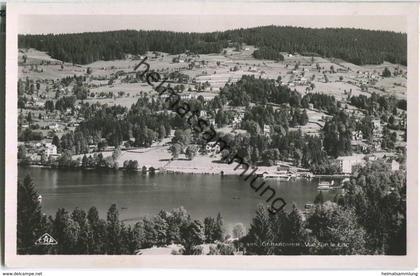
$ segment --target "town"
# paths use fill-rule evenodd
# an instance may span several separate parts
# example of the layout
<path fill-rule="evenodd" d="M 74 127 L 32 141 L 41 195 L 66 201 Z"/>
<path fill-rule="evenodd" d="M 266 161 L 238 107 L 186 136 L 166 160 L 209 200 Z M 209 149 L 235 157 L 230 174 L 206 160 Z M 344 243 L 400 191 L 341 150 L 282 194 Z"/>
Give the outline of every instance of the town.
<path fill-rule="evenodd" d="M 406 255 L 407 55 L 407 35 L 402 33 L 345 28 L 313 28 L 270 26 L 205 33 L 131 30 L 90 33 L 23 35 L 19 37 L 18 124 L 18 254 L 254 255 Z M 56 247 L 39 247 L 33 243 L 46 233 L 59 242 Z M 175 91 L 179 98 L 175 105 L 173 94 L 161 93 L 164 89 Z"/>
<path fill-rule="evenodd" d="M 168 79 L 168 83 L 179 93 L 182 100 L 200 107 L 200 116 L 214 126 L 220 136 L 228 135 L 229 140 L 248 139 L 248 148 L 241 148 L 246 158 L 272 176 L 324 174 L 351 174 L 355 166 L 362 165 L 368 160 L 384 159 L 394 170 L 398 170 L 404 159 L 407 123 L 405 92 L 406 88 L 406 66 L 386 64 L 358 66 L 338 59 L 328 59 L 315 56 L 303 56 L 298 53 L 282 53 L 283 61 L 261 60 L 253 58 L 256 48 L 250 45 L 241 45 L 235 48 L 225 48 L 221 54 L 196 54 L 188 52 L 180 55 L 171 55 L 160 52 L 147 52 L 151 68 Z M 128 166 L 170 172 L 226 174 L 236 174 L 233 167 L 218 161 L 223 153 L 211 145 L 205 145 L 197 140 L 184 137 L 187 131 L 179 127 L 175 112 L 156 107 L 165 102 L 165 95 L 159 96 L 147 83 L 130 73 L 143 56 L 127 55 L 124 60 L 110 61 L 98 61 L 88 65 L 72 64 L 53 59 L 45 53 L 34 49 L 21 49 L 19 53 L 19 159 L 22 164 L 50 166 L 123 168 Z M 154 115 L 168 119 L 168 125 L 146 125 L 148 137 L 135 136 L 132 124 L 116 140 L 111 130 L 98 128 L 92 137 L 88 137 L 81 130 L 93 120 L 96 112 L 115 113 L 112 119 L 125 120 L 136 106 L 155 108 Z M 300 104 L 281 99 L 263 99 L 256 93 L 255 100 L 229 93 L 247 82 L 253 82 L 276 89 L 280 87 L 297 99 Z M 283 141 L 274 141 L 292 135 L 315 137 L 313 143 L 318 143 L 321 151 L 327 152 L 329 156 L 321 156 L 323 168 L 308 165 L 313 160 L 303 160 L 303 155 L 308 155 L 305 148 L 288 145 Z M 345 149 L 339 151 L 326 148 L 326 131 L 329 126 Z M 346 129 L 342 130 L 329 124 L 333 121 L 340 120 L 340 116 L 346 116 L 343 122 Z M 258 118 L 258 112 L 269 113 L 263 118 Z M 175 140 L 186 140 L 186 143 L 174 144 Z M 266 143 L 262 146 L 256 147 L 254 143 Z M 265 141 L 252 142 L 257 139 Z"/>

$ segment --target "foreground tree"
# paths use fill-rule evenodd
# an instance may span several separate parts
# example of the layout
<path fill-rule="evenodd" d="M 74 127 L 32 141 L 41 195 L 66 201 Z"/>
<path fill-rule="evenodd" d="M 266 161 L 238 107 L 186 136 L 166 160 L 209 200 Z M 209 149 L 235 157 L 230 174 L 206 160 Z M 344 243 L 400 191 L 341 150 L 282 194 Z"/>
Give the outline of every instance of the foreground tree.
<path fill-rule="evenodd" d="M 370 162 L 364 167 L 359 169 L 352 180 L 346 184 L 346 194 L 338 200 L 339 204 L 347 209 L 353 209 L 358 222 L 366 231 L 366 247 L 370 254 L 379 254 L 402 255 L 406 254 L 406 175 L 404 170 L 393 172 L 388 165 L 381 161 Z"/>
<path fill-rule="evenodd" d="M 321 205 L 317 205 L 315 212 L 308 218 L 308 227 L 312 232 L 312 234 L 316 240 L 311 244 L 311 254 L 330 255 L 346 255 L 365 254 L 365 231 L 357 222 L 356 216 L 353 211 L 343 208 L 332 202 L 329 201 Z"/>
<path fill-rule="evenodd" d="M 200 221 L 196 220 L 195 220 L 188 224 L 184 224 L 181 228 L 181 234 L 182 244 L 184 248 L 183 254 L 186 255 L 190 255 L 194 253 L 194 248 L 204 242 L 204 238 L 203 227 Z"/>
<path fill-rule="evenodd" d="M 106 251 L 106 223 L 104 220 L 100 219 L 96 207 L 93 207 L 89 209 L 87 216 L 88 223 L 90 231 L 90 235 L 88 235 L 89 239 L 88 242 L 89 254 L 104 254 Z"/>
<path fill-rule="evenodd" d="M 26 176 L 22 182 L 18 180 L 17 223 L 17 254 L 38 254 L 47 252 L 47 248 L 34 245 L 36 240 L 42 236 L 46 232 L 48 227 L 46 217 L 42 214 L 41 210 L 40 195 L 36 192 L 31 176 Z"/>
<path fill-rule="evenodd" d="M 257 210 L 256 215 L 253 219 L 250 226 L 248 235 L 244 239 L 243 241 L 245 245 L 247 255 L 272 255 L 274 250 L 271 246 L 267 246 L 267 243 L 274 240 L 274 235 L 270 223 L 270 218 L 268 212 L 264 206 L 259 205 Z"/>

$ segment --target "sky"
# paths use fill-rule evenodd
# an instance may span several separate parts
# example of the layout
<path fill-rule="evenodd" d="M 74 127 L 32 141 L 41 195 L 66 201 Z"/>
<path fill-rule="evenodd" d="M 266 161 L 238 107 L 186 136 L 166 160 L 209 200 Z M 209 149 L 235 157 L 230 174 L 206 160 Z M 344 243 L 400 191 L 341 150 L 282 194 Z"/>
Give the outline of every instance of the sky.
<path fill-rule="evenodd" d="M 271 25 L 286 26 L 294 26 L 318 28 L 333 27 L 357 28 L 375 30 L 382 30 L 400 32 L 406 32 L 406 19 L 402 16 L 298 16 L 272 15 L 156 15 L 151 15 L 22 15 L 20 19 L 18 28 L 20 34 L 72 33 L 89 32 L 132 29 L 135 30 L 161 30 L 185 32 L 202 32 L 221 31 L 231 29 Z"/>

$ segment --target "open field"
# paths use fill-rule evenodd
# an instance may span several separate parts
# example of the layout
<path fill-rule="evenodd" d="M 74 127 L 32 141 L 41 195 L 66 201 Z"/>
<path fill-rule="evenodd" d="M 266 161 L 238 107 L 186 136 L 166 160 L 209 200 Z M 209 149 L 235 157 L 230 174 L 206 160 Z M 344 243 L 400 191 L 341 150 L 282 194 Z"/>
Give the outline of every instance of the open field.
<path fill-rule="evenodd" d="M 406 87 L 406 67 L 387 63 L 379 65 L 369 65 L 359 66 L 337 59 L 331 59 L 284 54 L 285 60 L 281 62 L 276 62 L 268 60 L 257 60 L 252 57 L 254 47 L 245 45 L 243 51 L 237 52 L 229 47 L 224 54 L 212 54 L 189 57 L 189 60 L 197 64 L 190 69 L 186 61 L 176 63 L 172 61 L 179 56 L 162 53 L 153 54 L 147 52 L 148 62 L 152 70 L 168 72 L 178 71 L 197 83 L 207 83 L 211 85 L 205 92 L 216 93 L 227 83 L 235 82 L 245 75 L 253 75 L 257 77 L 273 79 L 281 77 L 282 83 L 304 95 L 308 90 L 309 82 L 313 82 L 314 88 L 308 91 L 312 92 L 333 95 L 338 99 L 345 99 L 349 91 L 356 96 L 360 94 L 368 95 L 373 92 L 381 94 L 391 94 L 399 98 L 405 97 Z M 129 106 L 137 100 L 140 92 L 150 93 L 154 90 L 146 83 L 125 83 L 121 81 L 122 77 L 114 80 L 113 84 L 108 84 L 108 78 L 118 72 L 131 72 L 141 60 L 128 56 L 125 60 L 99 61 L 83 66 L 65 63 L 61 69 L 61 62 L 53 59 L 46 53 L 32 49 L 19 51 L 19 76 L 22 80 L 28 77 L 34 80 L 52 80 L 75 75 L 85 75 L 89 67 L 91 71 L 87 84 L 93 87 L 89 90 L 95 97 L 88 96 L 87 102 L 96 102 Z M 403 75 L 387 78 L 383 78 L 379 75 L 386 66 L 391 70 L 402 70 Z M 130 95 L 126 98 L 107 99 L 98 96 L 102 93 L 109 93 L 110 91 L 116 96 L 120 91 Z M 369 81 L 370 75 L 375 79 L 375 83 L 370 85 L 368 91 L 362 91 L 360 83 Z M 185 83 L 185 87 L 194 90 L 194 85 Z M 26 63 L 22 64 L 24 54 L 26 58 Z M 329 72 L 332 66 L 336 72 Z M 326 76 L 329 82 L 324 81 Z M 41 84 L 41 91 L 44 90 Z"/>

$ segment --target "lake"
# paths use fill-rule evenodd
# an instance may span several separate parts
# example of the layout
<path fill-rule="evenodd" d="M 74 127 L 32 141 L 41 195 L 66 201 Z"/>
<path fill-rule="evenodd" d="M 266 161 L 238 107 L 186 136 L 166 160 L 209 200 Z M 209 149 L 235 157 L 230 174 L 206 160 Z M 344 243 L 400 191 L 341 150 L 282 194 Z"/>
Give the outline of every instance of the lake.
<path fill-rule="evenodd" d="M 248 226 L 255 214 L 257 203 L 263 203 L 267 197 L 262 198 L 250 187 L 249 183 L 236 176 L 177 174 L 158 174 L 154 176 L 146 176 L 139 173 L 129 173 L 121 171 L 73 170 L 66 170 L 32 167 L 19 167 L 19 180 L 28 174 L 33 178 L 37 190 L 42 196 L 42 204 L 43 212 L 49 215 L 54 215 L 58 208 L 73 210 L 76 206 L 87 211 L 92 205 L 97 208 L 102 218 L 106 219 L 106 213 L 111 204 L 116 203 L 120 214 L 120 219 L 132 223 L 137 221 L 140 217 L 148 215 L 156 215 L 162 208 L 167 210 L 182 206 L 191 214 L 194 219 L 202 219 L 207 216 L 216 217 L 217 213 L 221 213 L 228 230 L 235 224 L 241 222 Z M 276 197 L 282 197 L 287 203 L 286 209 L 290 209 L 293 203 L 303 210 L 305 203 L 312 202 L 318 193 L 317 189 L 318 179 L 298 179 L 289 181 L 278 181 L 274 180 L 266 181 L 276 192 Z M 324 193 L 324 199 L 332 199 L 335 194 L 328 191 Z"/>

